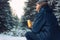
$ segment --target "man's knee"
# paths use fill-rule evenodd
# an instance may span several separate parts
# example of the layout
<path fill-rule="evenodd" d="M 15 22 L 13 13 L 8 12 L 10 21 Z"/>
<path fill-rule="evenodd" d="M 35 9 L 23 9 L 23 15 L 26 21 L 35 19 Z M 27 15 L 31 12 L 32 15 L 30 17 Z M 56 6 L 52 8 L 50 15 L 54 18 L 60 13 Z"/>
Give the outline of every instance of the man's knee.
<path fill-rule="evenodd" d="M 37 35 L 32 32 L 28 32 L 24 35 L 27 37 L 35 37 Z"/>
<path fill-rule="evenodd" d="M 30 35 L 31 33 L 32 32 L 27 32 L 25 35 L 26 37 Z"/>
<path fill-rule="evenodd" d="M 27 39 L 29 39 L 33 40 L 31 39 L 35 40 L 39 40 L 39 37 L 38 39 L 37 35 L 32 32 L 27 32 L 25 35 Z"/>
<path fill-rule="evenodd" d="M 30 36 L 32 35 L 30 35 L 31 33 L 32 32 L 27 32 L 25 35 L 25 36 L 27 39 L 28 40 L 32 40 Z"/>

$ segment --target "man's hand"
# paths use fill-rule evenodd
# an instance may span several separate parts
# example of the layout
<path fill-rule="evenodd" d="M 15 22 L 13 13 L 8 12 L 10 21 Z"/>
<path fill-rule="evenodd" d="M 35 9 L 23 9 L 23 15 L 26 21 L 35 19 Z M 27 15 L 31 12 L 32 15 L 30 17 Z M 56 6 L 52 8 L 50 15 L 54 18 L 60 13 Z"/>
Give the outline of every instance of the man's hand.
<path fill-rule="evenodd" d="M 27 20 L 28 29 L 29 27 L 31 29 L 32 28 L 32 24 L 31 20 Z"/>

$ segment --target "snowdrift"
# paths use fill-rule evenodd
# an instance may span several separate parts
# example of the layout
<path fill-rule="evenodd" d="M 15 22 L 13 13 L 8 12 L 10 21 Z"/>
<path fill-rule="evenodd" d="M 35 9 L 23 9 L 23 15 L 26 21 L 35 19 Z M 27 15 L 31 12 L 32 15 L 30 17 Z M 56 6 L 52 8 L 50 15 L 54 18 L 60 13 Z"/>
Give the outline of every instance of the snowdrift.
<path fill-rule="evenodd" d="M 26 40 L 26 37 L 15 37 L 6 35 L 0 34 L 0 40 Z"/>

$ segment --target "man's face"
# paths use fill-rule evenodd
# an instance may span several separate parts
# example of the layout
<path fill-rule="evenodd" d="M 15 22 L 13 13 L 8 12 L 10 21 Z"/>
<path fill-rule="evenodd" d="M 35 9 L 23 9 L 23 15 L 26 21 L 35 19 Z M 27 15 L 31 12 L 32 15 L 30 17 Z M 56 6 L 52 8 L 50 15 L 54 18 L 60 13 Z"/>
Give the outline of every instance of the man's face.
<path fill-rule="evenodd" d="M 39 11 L 40 9 L 40 5 L 38 4 L 36 4 L 36 11 Z"/>

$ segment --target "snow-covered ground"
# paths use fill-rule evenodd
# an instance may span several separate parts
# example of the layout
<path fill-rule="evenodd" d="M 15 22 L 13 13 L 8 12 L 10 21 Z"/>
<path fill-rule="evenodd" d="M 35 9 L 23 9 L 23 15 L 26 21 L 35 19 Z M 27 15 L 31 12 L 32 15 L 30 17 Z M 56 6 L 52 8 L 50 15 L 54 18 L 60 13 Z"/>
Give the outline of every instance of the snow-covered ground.
<path fill-rule="evenodd" d="M 26 37 L 15 37 L 6 35 L 0 34 L 0 40 L 26 40 Z"/>

